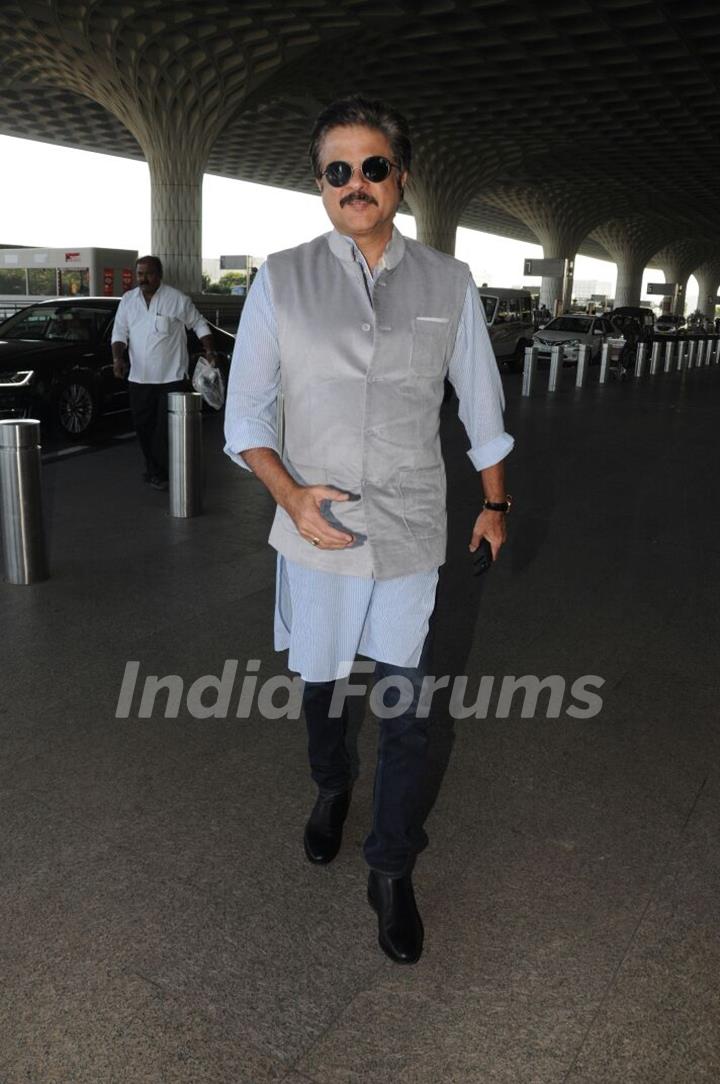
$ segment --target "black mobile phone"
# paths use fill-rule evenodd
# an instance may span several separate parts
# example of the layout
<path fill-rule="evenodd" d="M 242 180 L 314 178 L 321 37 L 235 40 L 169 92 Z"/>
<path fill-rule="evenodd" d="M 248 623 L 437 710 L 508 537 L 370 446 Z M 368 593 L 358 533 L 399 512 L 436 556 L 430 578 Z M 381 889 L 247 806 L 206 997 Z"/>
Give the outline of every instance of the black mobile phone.
<path fill-rule="evenodd" d="M 474 555 L 474 575 L 478 576 L 486 572 L 490 567 L 493 561 L 492 549 L 489 540 L 484 537 Z"/>

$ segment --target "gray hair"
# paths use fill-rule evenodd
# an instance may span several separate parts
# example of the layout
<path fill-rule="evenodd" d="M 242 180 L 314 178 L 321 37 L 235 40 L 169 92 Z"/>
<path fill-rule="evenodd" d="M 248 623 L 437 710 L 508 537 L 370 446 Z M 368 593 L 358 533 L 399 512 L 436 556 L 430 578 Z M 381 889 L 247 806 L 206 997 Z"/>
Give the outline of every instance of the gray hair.
<path fill-rule="evenodd" d="M 322 174 L 320 159 L 320 151 L 323 139 L 331 129 L 342 126 L 363 126 L 376 129 L 383 133 L 390 143 L 394 157 L 402 172 L 410 168 L 412 152 L 408 123 L 404 116 L 380 100 L 367 99 L 358 95 L 336 101 L 327 106 L 317 117 L 312 131 L 309 154 L 314 176 L 319 179 Z"/>

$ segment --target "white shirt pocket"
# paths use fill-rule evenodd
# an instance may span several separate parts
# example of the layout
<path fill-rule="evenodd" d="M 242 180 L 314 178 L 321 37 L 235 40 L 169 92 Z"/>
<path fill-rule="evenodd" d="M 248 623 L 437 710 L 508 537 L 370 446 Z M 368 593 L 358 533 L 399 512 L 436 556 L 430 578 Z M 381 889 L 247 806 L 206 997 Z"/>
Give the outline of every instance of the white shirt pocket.
<path fill-rule="evenodd" d="M 411 361 L 411 368 L 418 376 L 433 377 L 443 375 L 447 345 L 449 318 L 425 316 L 417 316 L 414 321 Z"/>
<path fill-rule="evenodd" d="M 153 328 L 156 335 L 160 336 L 164 336 L 169 334 L 171 330 L 171 318 L 160 315 L 156 315 L 154 321 L 154 326 Z"/>

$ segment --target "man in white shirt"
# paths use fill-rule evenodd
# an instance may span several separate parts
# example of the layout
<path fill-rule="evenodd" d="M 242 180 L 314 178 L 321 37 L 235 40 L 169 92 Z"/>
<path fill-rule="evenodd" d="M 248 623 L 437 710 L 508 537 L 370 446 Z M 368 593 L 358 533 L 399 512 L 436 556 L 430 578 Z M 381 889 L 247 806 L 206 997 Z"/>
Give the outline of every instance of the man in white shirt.
<path fill-rule="evenodd" d="M 113 327 L 112 342 L 114 375 L 121 379 L 128 375 L 130 406 L 134 423 L 146 463 L 144 479 L 157 489 L 166 489 L 168 484 L 167 398 L 169 392 L 186 390 L 189 360 L 186 330 L 193 330 L 202 344 L 205 357 L 214 365 L 215 353 L 210 327 L 186 295 L 162 282 L 163 270 L 160 258 L 147 255 L 138 260 L 136 267 L 137 288 L 125 293 L 119 304 Z"/>
<path fill-rule="evenodd" d="M 439 569 L 445 558 L 445 475 L 440 452 L 439 419 L 446 374 L 455 386 L 485 500 L 470 532 L 469 549 L 474 553 L 485 539 L 496 556 L 505 539 L 505 514 L 511 505 L 504 488 L 503 460 L 514 444 L 504 429 L 502 387 L 475 285 L 465 264 L 402 237 L 393 227 L 412 152 L 405 119 L 382 103 L 357 98 L 331 104 L 317 119 L 310 148 L 313 172 L 334 231 L 303 246 L 271 255 L 259 271 L 244 308 L 231 366 L 226 413 L 226 451 L 239 466 L 253 470 L 279 506 L 269 541 L 279 551 L 274 640 L 278 649 L 289 649 L 289 667 L 306 679 L 303 697 L 311 772 L 319 793 L 304 833 L 305 855 L 314 865 L 334 861 L 340 847 L 353 781 L 345 740 L 346 704 L 335 705 L 336 679 L 347 675 L 357 653 L 376 662 L 376 677 L 390 680 L 389 714 L 378 714 L 379 735 L 371 830 L 365 842 L 369 902 L 377 914 L 379 945 L 395 963 L 413 964 L 421 957 L 424 933 L 410 876 L 416 856 L 427 842 L 420 803 L 428 745 L 428 718 L 417 711 L 428 660 L 428 633 Z M 276 423 L 280 388 L 284 401 L 285 445 L 282 454 Z M 401 706 L 400 686 L 411 694 Z"/>

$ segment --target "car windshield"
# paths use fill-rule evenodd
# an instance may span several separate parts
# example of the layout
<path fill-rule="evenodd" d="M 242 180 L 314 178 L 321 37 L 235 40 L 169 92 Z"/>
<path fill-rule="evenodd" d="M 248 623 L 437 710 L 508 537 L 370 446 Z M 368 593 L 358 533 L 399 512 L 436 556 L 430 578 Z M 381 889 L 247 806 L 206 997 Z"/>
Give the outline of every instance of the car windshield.
<path fill-rule="evenodd" d="M 106 308 L 81 307 L 63 304 L 53 305 L 31 306 L 22 310 L 0 326 L 0 339 L 6 340 L 65 341 L 92 342 L 101 336 L 114 315 Z"/>
<path fill-rule="evenodd" d="M 544 330 L 548 331 L 569 332 L 577 334 L 585 334 L 589 333 L 591 324 L 591 319 L 572 317 L 558 317 L 546 325 Z"/>

